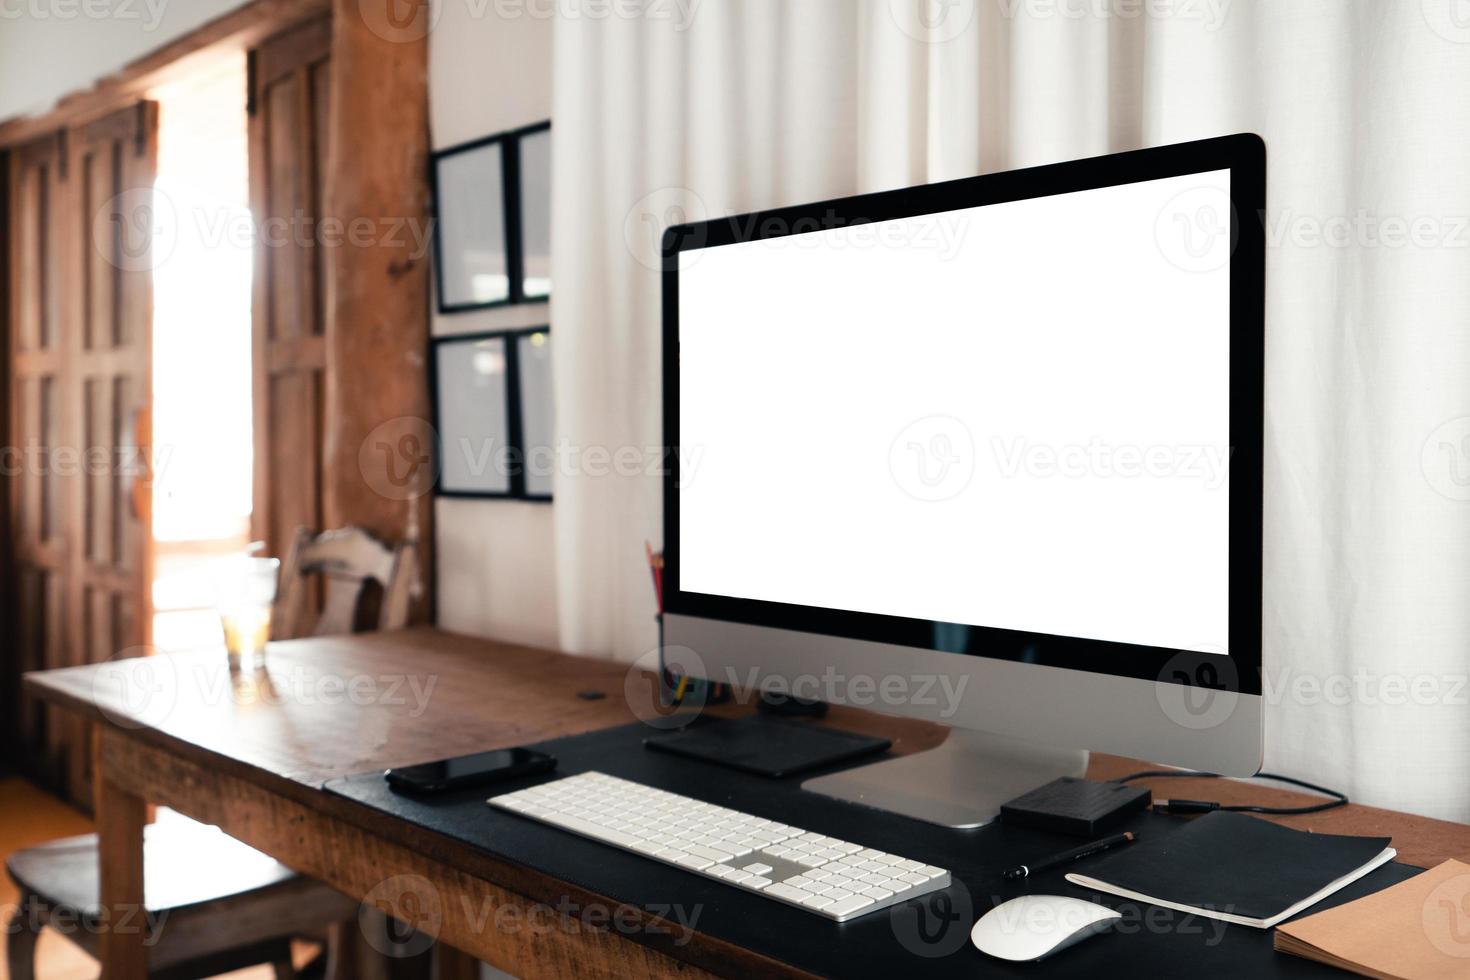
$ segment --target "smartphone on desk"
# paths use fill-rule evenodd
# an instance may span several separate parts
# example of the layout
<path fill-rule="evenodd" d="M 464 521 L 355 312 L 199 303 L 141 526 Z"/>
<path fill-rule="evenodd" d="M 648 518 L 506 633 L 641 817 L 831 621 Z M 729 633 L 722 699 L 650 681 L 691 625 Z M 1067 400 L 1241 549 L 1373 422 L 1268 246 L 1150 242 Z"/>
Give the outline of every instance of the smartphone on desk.
<path fill-rule="evenodd" d="M 393 790 L 417 794 L 430 794 L 509 780 L 521 776 L 551 771 L 556 767 L 556 757 L 525 748 L 517 747 L 483 752 L 411 766 L 387 770 L 384 777 Z"/>

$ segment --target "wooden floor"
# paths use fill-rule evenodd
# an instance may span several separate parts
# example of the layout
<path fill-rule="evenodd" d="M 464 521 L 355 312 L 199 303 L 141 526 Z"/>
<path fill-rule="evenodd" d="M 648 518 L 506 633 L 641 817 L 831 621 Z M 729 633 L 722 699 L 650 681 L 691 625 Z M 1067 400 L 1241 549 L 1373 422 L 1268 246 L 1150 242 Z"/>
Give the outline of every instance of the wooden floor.
<path fill-rule="evenodd" d="M 90 832 L 94 828 L 86 817 L 20 778 L 0 778 L 0 864 L 11 852 L 49 840 Z M 39 980 L 93 980 L 100 974 L 97 963 L 57 933 L 47 929 L 39 943 L 36 974 Z M 13 913 L 18 896 L 10 879 L 0 871 L 0 951 L 6 940 L 3 927 Z M 270 980 L 274 976 L 268 966 L 228 974 L 229 980 Z M 0 954 L 0 980 L 9 980 L 4 956 Z M 303 951 L 310 956 L 310 948 Z"/>

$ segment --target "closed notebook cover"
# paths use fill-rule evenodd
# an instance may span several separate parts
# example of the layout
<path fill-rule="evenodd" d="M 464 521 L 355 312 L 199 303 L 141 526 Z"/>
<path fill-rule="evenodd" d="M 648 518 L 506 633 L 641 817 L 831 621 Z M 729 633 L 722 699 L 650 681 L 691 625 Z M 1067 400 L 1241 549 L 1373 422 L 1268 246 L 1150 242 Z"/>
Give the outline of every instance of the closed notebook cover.
<path fill-rule="evenodd" d="M 1275 948 L 1373 977 L 1391 977 L 1406 980 L 1445 980 L 1470 976 L 1470 865 L 1451 860 L 1410 879 L 1350 903 L 1283 924 L 1276 929 Z"/>
<path fill-rule="evenodd" d="M 1335 882 L 1363 869 L 1382 855 L 1391 839 L 1318 834 L 1293 830 L 1239 812 L 1215 811 L 1193 820 L 1190 825 L 1161 839 L 1150 840 L 1122 850 L 1095 863 L 1084 874 L 1069 877 L 1134 892 L 1159 902 L 1227 913 L 1246 919 L 1269 920 Z"/>

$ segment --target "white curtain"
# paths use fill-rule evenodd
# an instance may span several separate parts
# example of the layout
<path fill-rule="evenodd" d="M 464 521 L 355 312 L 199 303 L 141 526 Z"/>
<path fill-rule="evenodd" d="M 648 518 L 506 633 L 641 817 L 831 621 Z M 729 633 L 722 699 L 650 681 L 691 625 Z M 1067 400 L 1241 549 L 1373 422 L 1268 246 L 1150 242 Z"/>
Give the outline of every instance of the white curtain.
<path fill-rule="evenodd" d="M 660 541 L 659 481 L 633 465 L 659 444 L 659 288 L 653 250 L 663 224 L 1241 131 L 1258 131 L 1269 145 L 1265 679 L 1268 707 L 1267 768 L 1339 787 L 1363 802 L 1470 820 L 1470 287 L 1470 21 L 1460 0 L 650 0 L 640 17 L 562 15 L 556 26 L 554 232 L 557 416 L 562 435 L 585 462 L 560 477 L 555 508 L 561 638 L 567 649 L 632 659 L 656 644 L 643 540 Z"/>

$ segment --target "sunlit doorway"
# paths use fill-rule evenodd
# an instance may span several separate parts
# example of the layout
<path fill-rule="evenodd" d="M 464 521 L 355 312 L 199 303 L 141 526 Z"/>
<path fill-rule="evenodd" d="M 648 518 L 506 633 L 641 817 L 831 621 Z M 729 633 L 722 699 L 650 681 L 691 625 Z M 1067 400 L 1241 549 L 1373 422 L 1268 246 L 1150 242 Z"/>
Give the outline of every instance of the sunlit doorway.
<path fill-rule="evenodd" d="M 244 53 L 226 56 L 150 94 L 160 105 L 159 155 L 155 199 L 153 423 L 155 468 L 154 492 L 154 646 L 163 651 L 219 646 L 222 634 L 214 607 L 211 566 L 223 556 L 247 550 L 252 497 L 251 281 L 254 238 L 248 193 L 247 76 Z"/>

